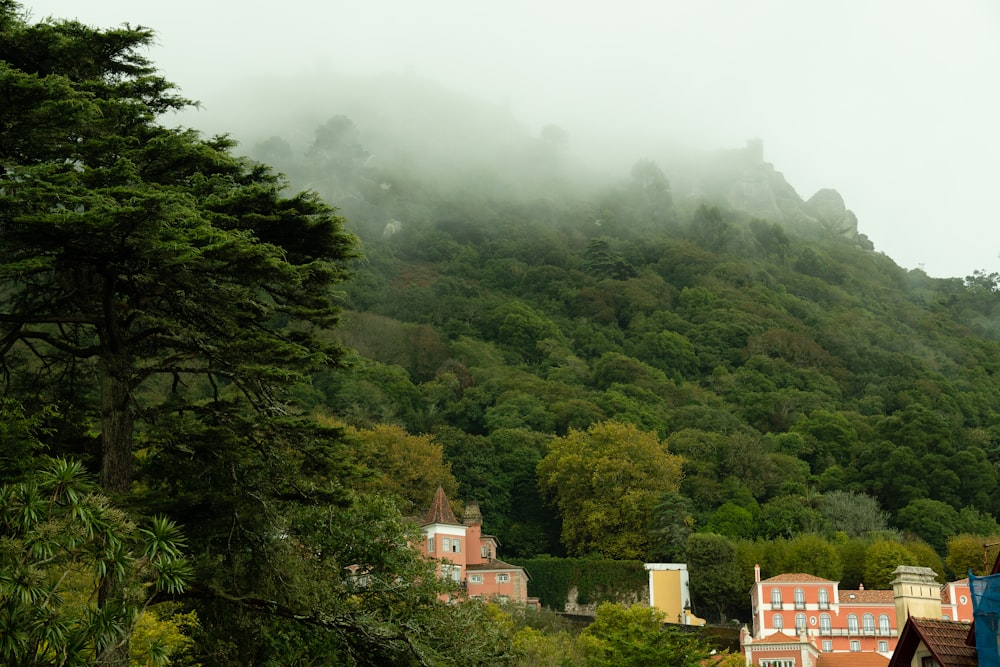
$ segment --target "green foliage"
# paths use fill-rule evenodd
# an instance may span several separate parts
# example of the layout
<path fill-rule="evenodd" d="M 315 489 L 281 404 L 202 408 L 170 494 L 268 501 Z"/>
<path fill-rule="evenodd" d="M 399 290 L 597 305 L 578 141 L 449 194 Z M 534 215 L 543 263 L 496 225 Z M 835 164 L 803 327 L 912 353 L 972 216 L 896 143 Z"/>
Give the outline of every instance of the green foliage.
<path fill-rule="evenodd" d="M 28 481 L 0 486 L 0 658 L 4 664 L 91 664 L 111 646 L 127 643 L 141 613 L 157 593 L 182 594 L 192 579 L 192 569 L 184 555 L 185 539 L 176 525 L 165 517 L 154 517 L 149 527 L 136 526 L 105 496 L 99 493 L 79 462 L 53 458 Z M 172 642 L 152 642 L 133 648 L 166 658 L 185 647 L 190 641 L 176 635 Z M 98 604 L 97 591 L 109 580 L 122 592 L 112 603 Z"/>
<path fill-rule="evenodd" d="M 633 425 L 614 422 L 603 422 L 592 426 L 586 432 L 573 430 L 566 436 L 551 440 L 548 453 L 538 464 L 539 485 L 557 509 L 563 521 L 563 541 L 572 555 L 582 555 L 596 551 L 608 557 L 628 559 L 646 557 L 650 548 L 649 526 L 656 500 L 661 493 L 678 490 L 681 477 L 681 459 L 670 452 L 655 434 L 643 432 Z"/>
<path fill-rule="evenodd" d="M 901 565 L 917 565 L 917 559 L 900 543 L 883 539 L 878 539 L 869 545 L 865 551 L 864 584 L 867 589 L 890 589 L 895 569 Z"/>
<path fill-rule="evenodd" d="M 572 589 L 576 589 L 578 603 L 586 605 L 602 602 L 611 602 L 636 599 L 643 587 L 648 585 L 648 575 L 641 561 L 613 560 L 594 558 L 563 558 L 539 557 L 530 559 L 507 559 L 512 563 L 523 567 L 529 572 L 531 579 L 528 584 L 529 596 L 538 597 L 543 607 L 557 611 L 564 611 L 566 602 Z"/>
<path fill-rule="evenodd" d="M 697 667 L 710 658 L 713 648 L 695 635 L 672 628 L 664 628 L 661 611 L 640 605 L 625 607 L 605 602 L 598 607 L 594 622 L 583 631 L 582 637 L 596 640 L 586 646 L 587 659 L 585 665 L 596 667 L 662 665 L 673 667 Z"/>
<path fill-rule="evenodd" d="M 725 622 L 729 611 L 745 608 L 745 590 L 738 576 L 732 576 L 736 568 L 736 550 L 734 544 L 724 536 L 705 533 L 695 533 L 689 537 L 686 548 L 686 561 L 692 575 L 690 585 L 692 604 L 695 613 L 711 620 Z"/>

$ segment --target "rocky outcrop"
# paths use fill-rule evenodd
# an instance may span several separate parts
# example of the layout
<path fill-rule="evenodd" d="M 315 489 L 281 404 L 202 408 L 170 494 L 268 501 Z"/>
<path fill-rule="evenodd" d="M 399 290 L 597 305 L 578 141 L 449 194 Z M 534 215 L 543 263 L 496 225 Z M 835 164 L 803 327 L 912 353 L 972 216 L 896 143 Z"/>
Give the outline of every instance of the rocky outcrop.
<path fill-rule="evenodd" d="M 815 220 L 825 229 L 832 234 L 854 239 L 858 237 L 858 221 L 854 213 L 847 209 L 840 194 L 835 189 L 821 189 L 812 196 L 804 205 L 804 211 L 806 215 Z"/>

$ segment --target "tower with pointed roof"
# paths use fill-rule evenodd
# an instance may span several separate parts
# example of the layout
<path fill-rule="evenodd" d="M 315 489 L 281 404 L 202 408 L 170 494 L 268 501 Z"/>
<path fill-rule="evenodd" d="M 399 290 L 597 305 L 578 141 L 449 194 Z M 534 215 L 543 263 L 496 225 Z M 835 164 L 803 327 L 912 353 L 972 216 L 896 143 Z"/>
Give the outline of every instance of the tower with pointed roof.
<path fill-rule="evenodd" d="M 528 574 L 523 568 L 501 561 L 496 557 L 499 543 L 496 537 L 482 533 L 483 519 L 478 502 L 471 501 L 467 503 L 460 522 L 457 517 L 442 487 L 438 487 L 428 510 L 420 522 L 423 538 L 419 546 L 423 555 L 438 562 L 440 576 L 456 581 L 470 598 L 498 598 L 522 603 L 537 604 L 536 600 L 527 597 Z"/>

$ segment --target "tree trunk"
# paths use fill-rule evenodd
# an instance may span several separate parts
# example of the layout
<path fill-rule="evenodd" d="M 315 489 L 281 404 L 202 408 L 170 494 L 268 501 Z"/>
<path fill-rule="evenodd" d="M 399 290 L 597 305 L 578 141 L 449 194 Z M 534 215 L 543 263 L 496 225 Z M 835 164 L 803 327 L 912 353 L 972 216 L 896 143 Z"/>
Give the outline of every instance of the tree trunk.
<path fill-rule="evenodd" d="M 130 365 L 126 353 L 106 353 L 101 356 L 100 369 L 101 421 L 102 460 L 101 465 L 101 484 L 105 492 L 112 495 L 128 492 L 130 488 L 132 468 L 132 452 L 134 421 L 131 399 Z"/>
<path fill-rule="evenodd" d="M 131 401 L 131 370 L 127 355 L 123 352 L 113 353 L 105 350 L 100 359 L 101 429 L 102 458 L 101 465 L 101 485 L 107 494 L 123 494 L 129 492 L 132 476 L 132 453 L 134 417 Z M 98 657 L 99 667 L 129 667 L 129 641 L 131 629 L 130 624 L 120 639 L 103 650 Z M 97 605 L 103 609 L 108 602 L 121 598 L 123 583 L 116 578 L 113 568 L 109 568 L 107 576 L 101 581 Z"/>

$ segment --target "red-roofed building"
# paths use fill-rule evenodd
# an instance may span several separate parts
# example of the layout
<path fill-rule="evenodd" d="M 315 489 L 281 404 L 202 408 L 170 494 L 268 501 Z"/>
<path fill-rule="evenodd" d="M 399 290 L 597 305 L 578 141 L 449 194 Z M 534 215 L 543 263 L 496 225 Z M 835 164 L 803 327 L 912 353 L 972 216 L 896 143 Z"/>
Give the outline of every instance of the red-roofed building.
<path fill-rule="evenodd" d="M 477 502 L 467 502 L 462 521 L 458 520 L 443 489 L 439 486 L 427 513 L 421 522 L 423 537 L 419 546 L 421 552 L 425 557 L 438 561 L 439 574 L 460 584 L 470 598 L 492 598 L 536 605 L 538 600 L 527 596 L 528 573 L 522 568 L 505 562 L 496 558 L 499 542 L 496 537 L 482 533 L 482 516 Z"/>
<path fill-rule="evenodd" d="M 761 580 L 759 565 L 755 570 L 755 582 L 751 592 L 753 628 L 744 642 L 747 664 L 768 667 L 813 667 L 829 663 L 818 663 L 810 658 L 804 644 L 811 644 L 818 656 L 851 655 L 859 659 L 863 655 L 881 655 L 883 666 L 896 647 L 899 634 L 899 620 L 914 616 L 971 621 L 972 613 L 968 579 L 942 585 L 935 581 L 936 574 L 928 568 L 900 566 L 896 571 L 892 590 L 840 590 L 838 582 L 806 574 L 788 573 Z M 768 662 L 757 647 L 767 640 L 787 648 L 791 642 L 799 646 L 793 652 L 800 657 L 793 659 L 790 655 L 775 659 L 781 662 Z M 754 647 L 753 658 L 745 649 L 748 644 Z"/>

